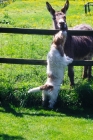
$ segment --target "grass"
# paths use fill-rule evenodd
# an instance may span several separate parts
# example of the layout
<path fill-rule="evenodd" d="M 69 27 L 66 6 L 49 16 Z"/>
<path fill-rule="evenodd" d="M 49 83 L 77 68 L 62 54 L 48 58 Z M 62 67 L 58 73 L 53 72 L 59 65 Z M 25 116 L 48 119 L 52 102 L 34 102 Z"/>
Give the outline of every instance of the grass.
<path fill-rule="evenodd" d="M 0 140 L 6 140 L 11 139 L 16 140 L 14 139 L 35 140 L 40 140 L 42 137 L 42 140 L 51 140 L 49 139 L 56 140 L 71 140 L 69 139 L 78 140 L 91 140 L 93 136 L 93 120 L 90 118 L 91 116 L 87 114 L 79 114 L 78 116 L 74 114 L 65 113 L 52 111 L 43 110 L 42 108 L 27 109 L 23 108 L 19 108 L 13 109 L 12 105 L 11 107 L 10 105 L 8 109 L 8 107 L 3 109 L 1 107 L 0 110 Z"/>
<path fill-rule="evenodd" d="M 67 75 L 67 71 L 66 71 L 64 80 L 64 84 L 61 88 L 58 99 L 57 104 L 54 110 L 44 110 L 41 106 L 41 93 L 31 95 L 27 95 L 27 91 L 30 87 L 34 87 L 40 85 L 44 83 L 46 79 L 46 66 L 36 66 L 18 65 L 0 64 L 0 140 L 17 140 L 15 139 L 36 140 L 69 140 L 91 140 L 93 137 L 93 112 L 88 108 L 92 108 L 93 104 L 93 79 L 90 81 L 81 79 L 83 67 L 75 67 L 75 79 L 76 87 L 71 89 L 69 85 L 69 79 Z M 52 21 L 51 16 L 47 10 L 45 4 L 45 0 L 39 0 L 39 4 L 37 0 L 16 0 L 16 1 L 4 7 L 0 5 L 0 26 L 3 27 L 33 28 L 50 29 L 52 28 Z M 7 34 L 0 34 L 0 57 L 23 58 L 41 59 L 45 59 L 51 43 L 52 36 L 27 35 Z M 93 11 L 91 7 L 91 14 L 85 15 L 84 10 L 84 4 L 88 1 L 82 1 L 70 1 L 70 7 L 67 13 L 67 23 L 70 28 L 75 25 L 82 23 L 86 23 L 91 25 L 93 28 L 93 23 L 91 22 L 93 17 Z M 54 0 L 49 1 L 53 6 L 57 10 L 61 9 L 65 1 L 59 0 L 58 2 Z"/>

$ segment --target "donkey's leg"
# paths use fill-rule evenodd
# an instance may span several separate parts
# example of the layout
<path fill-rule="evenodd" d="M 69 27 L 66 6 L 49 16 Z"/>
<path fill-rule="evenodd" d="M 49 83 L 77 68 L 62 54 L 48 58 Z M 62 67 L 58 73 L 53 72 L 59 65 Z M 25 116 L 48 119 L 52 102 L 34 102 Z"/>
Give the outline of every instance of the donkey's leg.
<path fill-rule="evenodd" d="M 70 86 L 74 86 L 75 85 L 74 80 L 74 73 L 73 66 L 68 66 L 68 75 L 70 79 Z"/>
<path fill-rule="evenodd" d="M 83 73 L 82 75 L 83 79 L 87 78 L 88 76 L 88 66 L 84 66 Z"/>
<path fill-rule="evenodd" d="M 92 66 L 84 66 L 83 75 L 82 77 L 85 79 L 86 78 L 90 79 L 92 76 L 91 71 L 92 73 Z"/>
<path fill-rule="evenodd" d="M 92 76 L 92 66 L 88 66 L 88 78 L 89 80 Z M 93 56 L 91 53 L 89 56 L 89 60 L 92 60 L 92 56 Z"/>
<path fill-rule="evenodd" d="M 92 66 L 84 66 L 83 74 L 83 78 L 88 78 L 89 80 L 92 76 L 91 72 L 92 74 Z M 84 60 L 92 60 L 92 54 L 88 55 L 88 57 Z"/>
<path fill-rule="evenodd" d="M 92 73 L 91 75 L 92 71 L 92 66 L 88 66 L 88 78 L 89 80 L 92 76 Z"/>

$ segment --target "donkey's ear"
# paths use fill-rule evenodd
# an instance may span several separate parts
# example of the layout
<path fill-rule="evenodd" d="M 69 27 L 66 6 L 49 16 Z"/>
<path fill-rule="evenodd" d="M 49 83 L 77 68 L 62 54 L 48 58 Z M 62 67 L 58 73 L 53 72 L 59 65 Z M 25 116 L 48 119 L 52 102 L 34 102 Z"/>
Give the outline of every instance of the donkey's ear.
<path fill-rule="evenodd" d="M 55 13 L 55 11 L 52 7 L 48 2 L 46 2 L 46 6 L 48 10 L 51 14 L 52 15 L 56 14 Z"/>
<path fill-rule="evenodd" d="M 62 12 L 66 14 L 67 9 L 68 11 L 69 5 L 69 0 L 66 0 L 66 2 L 64 6 L 61 10 Z"/>

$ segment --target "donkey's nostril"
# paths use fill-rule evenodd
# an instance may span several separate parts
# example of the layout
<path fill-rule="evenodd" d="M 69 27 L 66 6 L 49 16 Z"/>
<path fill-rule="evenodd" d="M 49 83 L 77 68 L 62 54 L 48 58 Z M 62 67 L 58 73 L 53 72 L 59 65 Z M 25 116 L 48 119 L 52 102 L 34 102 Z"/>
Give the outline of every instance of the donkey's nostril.
<path fill-rule="evenodd" d="M 67 29 L 66 22 L 62 19 L 61 18 L 58 22 L 58 26 L 60 30 L 66 30 Z"/>
<path fill-rule="evenodd" d="M 59 22 L 60 27 L 61 26 L 64 26 L 64 22 Z"/>
<path fill-rule="evenodd" d="M 67 27 L 65 22 L 60 22 L 59 24 L 59 28 L 62 30 L 66 30 Z"/>
<path fill-rule="evenodd" d="M 64 22 L 64 20 L 60 19 L 59 22 L 59 24 L 63 24 Z"/>
<path fill-rule="evenodd" d="M 62 22 L 59 22 L 60 25 L 64 25 L 66 23 Z"/>

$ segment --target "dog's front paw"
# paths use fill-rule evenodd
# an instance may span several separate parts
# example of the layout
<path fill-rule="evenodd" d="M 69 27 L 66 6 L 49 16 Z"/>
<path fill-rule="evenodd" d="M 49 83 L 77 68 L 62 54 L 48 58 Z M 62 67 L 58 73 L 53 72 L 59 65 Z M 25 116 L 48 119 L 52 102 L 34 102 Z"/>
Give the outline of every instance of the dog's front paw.
<path fill-rule="evenodd" d="M 71 62 L 72 64 L 73 60 L 71 57 Z"/>
<path fill-rule="evenodd" d="M 69 60 L 71 64 L 73 61 L 73 59 L 71 58 Z"/>
<path fill-rule="evenodd" d="M 68 60 L 68 58 L 66 62 L 68 66 L 70 64 L 74 61 L 73 60 L 72 57 L 71 59 Z"/>
<path fill-rule="evenodd" d="M 67 56 L 66 55 L 66 59 L 69 60 L 73 61 L 73 59 Z"/>
<path fill-rule="evenodd" d="M 67 56 L 66 57 L 68 64 L 72 63 L 73 61 L 73 59 Z"/>

